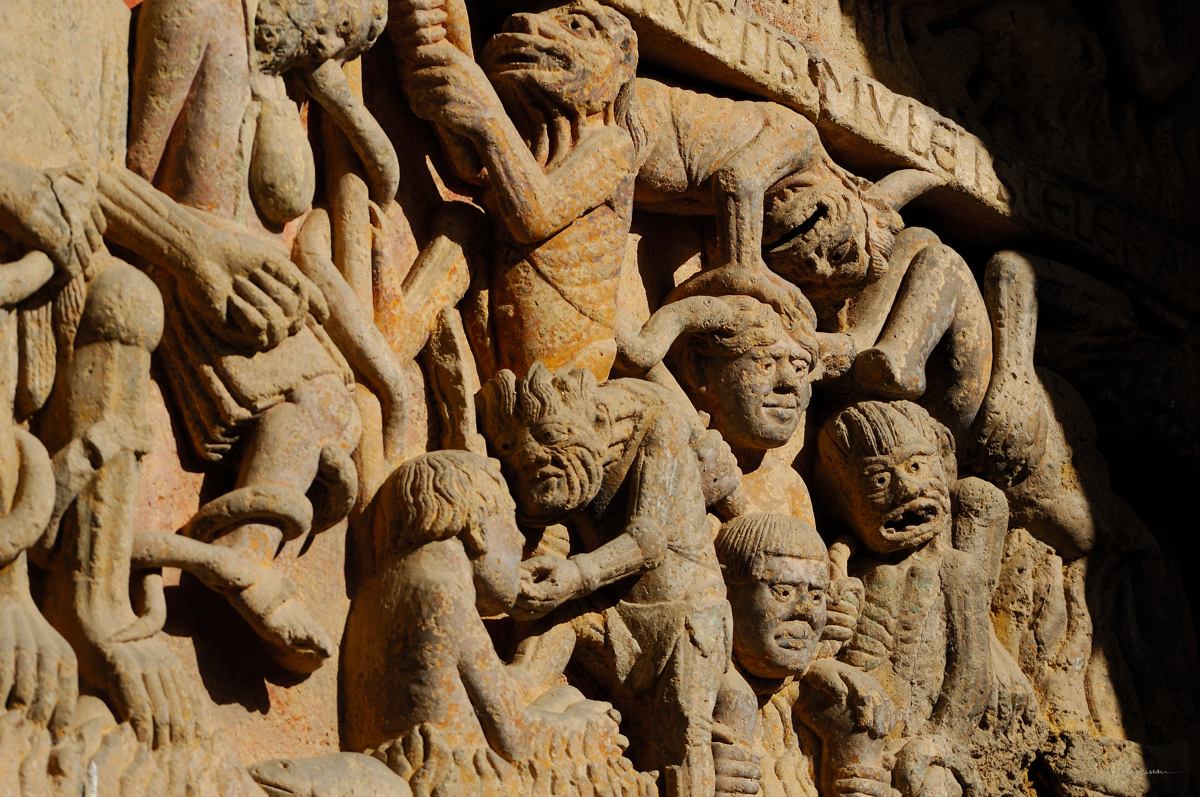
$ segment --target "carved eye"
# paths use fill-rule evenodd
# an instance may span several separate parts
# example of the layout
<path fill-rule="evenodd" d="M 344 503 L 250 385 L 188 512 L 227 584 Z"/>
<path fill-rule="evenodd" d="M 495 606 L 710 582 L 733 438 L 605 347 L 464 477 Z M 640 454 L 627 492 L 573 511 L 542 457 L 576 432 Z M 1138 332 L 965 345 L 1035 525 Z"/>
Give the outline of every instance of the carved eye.
<path fill-rule="evenodd" d="M 576 14 L 570 16 L 567 20 L 567 27 L 574 33 L 581 36 L 594 37 L 596 33 L 595 23 L 589 17 L 580 14 Z"/>
<path fill-rule="evenodd" d="M 909 471 L 912 473 L 917 473 L 921 471 L 921 466 L 919 462 L 914 461 L 909 464 Z"/>
<path fill-rule="evenodd" d="M 824 591 L 821 589 L 810 589 L 809 594 L 809 598 L 814 604 L 822 602 L 824 598 Z"/>
<path fill-rule="evenodd" d="M 841 264 L 849 260 L 854 250 L 854 245 L 853 241 L 846 241 L 834 249 L 830 255 L 830 259 L 836 263 Z"/>
<path fill-rule="evenodd" d="M 792 600 L 795 594 L 795 586 L 786 584 L 777 584 L 772 587 L 773 594 L 776 600 L 783 602 L 787 602 Z"/>
<path fill-rule="evenodd" d="M 875 487 L 879 489 L 883 489 L 887 487 L 889 483 L 889 475 L 885 472 L 881 472 L 876 474 L 872 477 L 872 481 Z"/>
<path fill-rule="evenodd" d="M 809 372 L 811 365 L 808 359 L 801 357 L 796 357 L 791 360 L 792 366 L 798 374 L 803 375 Z"/>
<path fill-rule="evenodd" d="M 510 439 L 503 439 L 497 442 L 496 447 L 497 450 L 500 455 L 505 456 L 511 454 L 514 448 L 514 441 Z"/>
<path fill-rule="evenodd" d="M 547 423 L 539 425 L 531 430 L 535 439 L 543 445 L 552 446 L 561 442 L 568 437 L 568 431 L 565 425 L 557 423 Z"/>

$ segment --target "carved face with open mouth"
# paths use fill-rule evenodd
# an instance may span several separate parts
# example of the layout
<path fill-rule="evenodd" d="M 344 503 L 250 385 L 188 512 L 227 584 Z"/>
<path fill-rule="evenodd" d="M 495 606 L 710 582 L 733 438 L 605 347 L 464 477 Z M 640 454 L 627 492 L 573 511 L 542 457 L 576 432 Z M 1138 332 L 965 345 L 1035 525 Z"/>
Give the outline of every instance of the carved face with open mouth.
<path fill-rule="evenodd" d="M 835 179 L 813 186 L 787 192 L 775 200 L 765 217 L 763 258 L 772 270 L 799 286 L 810 300 L 821 302 L 840 302 L 851 296 L 867 281 L 870 263 L 866 237 L 867 217 L 857 196 Z"/>
<path fill-rule="evenodd" d="M 951 515 L 949 489 L 940 457 L 934 446 L 923 438 L 901 442 L 882 454 L 862 458 L 845 481 L 851 521 L 861 539 L 871 550 L 882 553 L 914 548 L 926 543 L 949 526 Z"/>
<path fill-rule="evenodd" d="M 489 79 L 505 99 L 540 105 L 539 98 L 548 100 L 560 111 L 570 109 L 588 115 L 600 112 L 614 103 L 621 88 L 632 79 L 636 62 L 636 38 L 627 20 L 616 12 L 588 0 L 577 1 L 536 13 L 526 12 L 512 15 L 481 50 L 480 63 Z"/>

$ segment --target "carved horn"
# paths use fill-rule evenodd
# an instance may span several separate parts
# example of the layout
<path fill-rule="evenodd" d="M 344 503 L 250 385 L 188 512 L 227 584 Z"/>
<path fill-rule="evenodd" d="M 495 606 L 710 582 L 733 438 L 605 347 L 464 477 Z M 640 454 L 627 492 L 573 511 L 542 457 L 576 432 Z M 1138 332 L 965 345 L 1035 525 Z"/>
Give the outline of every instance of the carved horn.
<path fill-rule="evenodd" d="M 866 199 L 889 204 L 897 213 L 912 200 L 926 192 L 945 183 L 944 177 L 920 169 L 905 169 L 890 174 L 874 184 L 866 194 Z"/>

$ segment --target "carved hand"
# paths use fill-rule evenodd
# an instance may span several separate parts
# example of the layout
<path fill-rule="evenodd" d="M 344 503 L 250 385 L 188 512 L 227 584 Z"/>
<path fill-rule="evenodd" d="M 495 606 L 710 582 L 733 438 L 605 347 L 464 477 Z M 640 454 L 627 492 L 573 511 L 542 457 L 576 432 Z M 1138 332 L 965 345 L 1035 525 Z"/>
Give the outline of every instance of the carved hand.
<path fill-rule="evenodd" d="M 856 729 L 865 732 L 872 738 L 882 738 L 890 732 L 897 722 L 897 714 L 892 702 L 880 684 L 872 677 L 851 666 L 832 659 L 820 659 L 813 662 L 805 676 L 805 681 L 810 687 L 826 693 L 853 709 Z"/>
<path fill-rule="evenodd" d="M 549 556 L 538 556 L 522 562 L 520 592 L 517 601 L 518 607 L 538 615 L 547 613 L 582 591 L 583 581 L 578 565 L 572 560 Z"/>
<path fill-rule="evenodd" d="M 800 323 L 815 327 L 815 316 L 808 301 L 798 287 L 771 271 L 759 258 L 754 264 L 729 263 L 699 272 L 680 287 L 688 295 L 748 295 L 770 305 L 783 316 L 790 326 Z"/>
<path fill-rule="evenodd" d="M 192 268 L 176 276 L 193 308 L 212 322 L 213 329 L 231 344 L 246 346 L 258 351 L 272 348 L 301 329 L 309 312 L 321 323 L 328 317 L 328 307 L 319 289 L 277 248 L 255 236 L 210 227 L 206 234 L 195 236 L 196 249 L 192 254 Z"/>
<path fill-rule="evenodd" d="M 1041 390 L 1030 384 L 1029 375 L 1017 375 L 1001 372 L 994 376 L 972 429 L 971 440 L 964 458 L 969 465 L 987 479 L 1001 486 L 1015 484 L 1040 465 L 1045 457 L 1050 423 Z"/>
<path fill-rule="evenodd" d="M 29 596 L 0 595 L 0 704 L 13 708 L 23 708 L 30 722 L 47 725 L 56 733 L 65 729 L 73 715 L 78 695 L 77 664 L 75 653 L 67 642 L 43 617 Z"/>
<path fill-rule="evenodd" d="M 416 47 L 413 68 L 407 75 L 406 88 L 414 113 L 421 118 L 440 124 L 458 133 L 472 137 L 484 132 L 492 119 L 506 115 L 498 97 L 483 71 L 476 62 L 446 41 Z"/>
<path fill-rule="evenodd" d="M 833 579 L 827 594 L 827 621 L 823 636 L 841 643 L 846 643 L 852 638 L 857 626 L 865 591 L 863 584 L 858 578 L 844 577 Z"/>
<path fill-rule="evenodd" d="M 68 279 L 89 266 L 91 255 L 102 247 L 106 225 L 93 190 L 87 188 L 80 167 L 42 171 L 0 160 L 0 227 L 12 237 L 48 255 L 59 271 Z"/>
<path fill-rule="evenodd" d="M 712 749 L 716 775 L 716 797 L 726 797 L 734 795 L 753 795 L 759 793 L 762 774 L 759 757 L 746 745 L 735 741 L 727 742 L 718 740 L 718 736 L 714 733 Z"/>

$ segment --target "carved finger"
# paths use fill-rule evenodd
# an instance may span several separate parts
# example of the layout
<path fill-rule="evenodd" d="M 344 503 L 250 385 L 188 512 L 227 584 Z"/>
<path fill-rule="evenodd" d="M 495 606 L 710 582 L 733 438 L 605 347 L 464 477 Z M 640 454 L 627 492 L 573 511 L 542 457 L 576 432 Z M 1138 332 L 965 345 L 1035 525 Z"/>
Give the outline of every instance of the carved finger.
<path fill-rule="evenodd" d="M 266 322 L 266 335 L 268 348 L 273 348 L 281 343 L 288 335 L 290 325 L 288 319 L 276 303 L 256 285 L 245 277 L 239 275 L 233 279 L 235 290 L 239 296 L 257 310 Z"/>
<path fill-rule="evenodd" d="M 29 626 L 27 618 L 23 612 L 14 613 L 13 624 L 13 632 L 16 645 L 16 659 L 15 674 L 12 691 L 9 700 L 9 707 L 21 706 L 26 707 L 32 705 L 38 684 L 38 647 L 36 638 Z"/>
<path fill-rule="evenodd" d="M 152 664 L 144 668 L 142 676 L 149 699 L 153 726 L 153 745 L 155 749 L 162 747 L 169 743 L 171 736 L 171 706 L 163 686 L 160 668 Z"/>
<path fill-rule="evenodd" d="M 716 787 L 715 791 L 716 795 L 752 795 L 757 794 L 760 790 L 760 785 L 758 780 L 717 776 L 716 781 Z"/>
<path fill-rule="evenodd" d="M 266 318 L 254 307 L 237 295 L 229 295 L 227 304 L 229 319 L 260 349 L 265 347 L 267 340 L 266 334 L 267 324 Z"/>
<path fill-rule="evenodd" d="M 15 678 L 16 654 L 16 641 L 12 624 L 12 617 L 11 604 L 5 605 L 6 602 L 0 602 L 0 706 L 6 706 Z"/>
<path fill-rule="evenodd" d="M 72 721 L 78 699 L 78 666 L 74 651 L 64 643 L 57 659 L 57 701 L 49 725 L 51 732 L 57 737 L 64 733 Z"/>
<path fill-rule="evenodd" d="M 327 301 L 323 293 L 315 283 L 304 275 L 300 275 L 301 285 L 304 289 L 306 300 L 307 309 L 318 323 L 322 324 L 327 321 L 330 313 Z"/>
<path fill-rule="evenodd" d="M 58 692 L 59 682 L 59 666 L 58 652 L 53 644 L 46 644 L 47 640 L 41 640 L 38 649 L 36 679 L 36 691 L 28 713 L 29 718 L 35 723 L 48 724 L 59 698 Z"/>
<path fill-rule="evenodd" d="M 410 16 L 415 12 L 440 7 L 444 4 L 444 0 L 393 0 L 390 16 L 394 24 L 403 25 L 406 18 Z"/>
<path fill-rule="evenodd" d="M 131 661 L 126 660 L 117 664 L 117 683 L 114 697 L 121 713 L 130 724 L 140 742 L 150 745 L 154 740 L 154 726 L 151 701 L 139 667 Z"/>
<path fill-rule="evenodd" d="M 835 792 L 843 797 L 891 797 L 891 789 L 886 784 L 877 781 L 859 778 L 836 779 L 834 786 Z"/>
<path fill-rule="evenodd" d="M 264 270 L 256 270 L 249 275 L 249 279 L 279 307 L 285 317 L 291 321 L 289 328 L 289 334 L 294 333 L 304 318 L 303 292 L 287 286 Z"/>
<path fill-rule="evenodd" d="M 444 23 L 448 20 L 448 15 L 442 6 L 437 6 L 425 9 L 417 10 L 406 16 L 402 24 L 402 29 L 410 30 L 438 26 L 444 27 Z"/>
<path fill-rule="evenodd" d="M 186 726 L 191 714 L 190 707 L 185 707 L 180 691 L 180 675 L 173 666 L 159 668 L 158 672 L 165 703 L 169 710 L 169 731 L 171 743 L 182 743 L 188 734 Z"/>
<path fill-rule="evenodd" d="M 761 768 L 756 763 L 749 761 L 736 761 L 726 760 L 721 763 L 719 767 L 720 774 L 728 778 L 735 779 L 758 780 L 762 775 Z"/>

